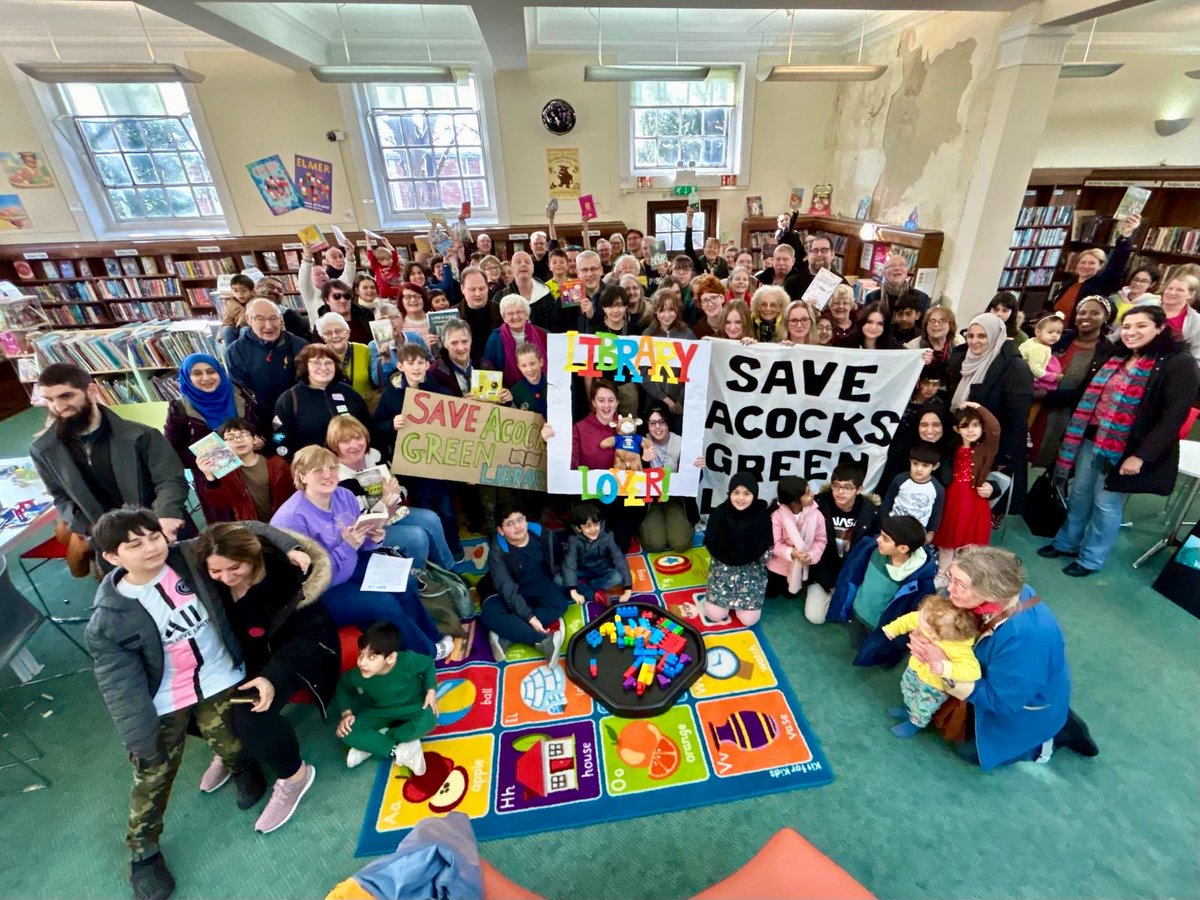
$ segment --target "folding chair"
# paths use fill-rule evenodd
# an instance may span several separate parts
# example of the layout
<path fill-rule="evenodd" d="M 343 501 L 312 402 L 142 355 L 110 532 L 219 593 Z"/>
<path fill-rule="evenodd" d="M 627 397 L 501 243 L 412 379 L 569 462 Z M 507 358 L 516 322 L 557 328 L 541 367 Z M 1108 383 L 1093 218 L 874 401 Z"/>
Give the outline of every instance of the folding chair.
<path fill-rule="evenodd" d="M 56 628 L 82 652 L 87 653 L 86 648 L 62 626 L 85 624 L 90 620 L 85 616 L 58 617 L 52 614 L 44 597 L 31 574 L 54 560 L 66 560 L 67 548 L 56 537 L 52 537 L 21 554 L 18 561 L 24 574 L 45 614 L 45 619 Z M 69 598 L 63 597 L 63 604 L 69 604 Z"/>

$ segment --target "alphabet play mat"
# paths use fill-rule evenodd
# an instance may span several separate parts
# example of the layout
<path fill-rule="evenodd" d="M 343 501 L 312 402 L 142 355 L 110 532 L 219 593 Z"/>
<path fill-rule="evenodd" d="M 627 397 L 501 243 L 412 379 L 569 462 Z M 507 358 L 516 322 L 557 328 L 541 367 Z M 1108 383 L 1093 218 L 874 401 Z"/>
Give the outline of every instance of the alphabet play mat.
<path fill-rule="evenodd" d="M 833 773 L 771 648 L 759 631 L 725 623 L 716 626 L 700 615 L 708 569 L 708 553 L 699 546 L 687 552 L 689 567 L 669 566 L 669 575 L 653 565 L 662 554 L 630 554 L 636 601 L 663 606 L 701 632 L 707 649 L 706 671 L 670 710 L 652 718 L 624 719 L 613 715 L 567 678 L 563 660 L 551 671 L 531 650 L 513 647 L 506 662 L 494 664 L 483 625 L 468 621 L 469 634 L 438 670 L 439 726 L 423 742 L 428 770 L 419 778 L 387 761 L 379 764 L 355 854 L 366 857 L 391 852 L 414 824 L 424 817 L 457 810 L 471 817 L 479 840 L 576 827 L 580 824 L 631 818 L 832 783 Z M 568 637 L 586 627 L 583 607 L 573 607 L 564 618 Z M 588 619 L 602 613 L 598 604 L 587 605 Z"/>

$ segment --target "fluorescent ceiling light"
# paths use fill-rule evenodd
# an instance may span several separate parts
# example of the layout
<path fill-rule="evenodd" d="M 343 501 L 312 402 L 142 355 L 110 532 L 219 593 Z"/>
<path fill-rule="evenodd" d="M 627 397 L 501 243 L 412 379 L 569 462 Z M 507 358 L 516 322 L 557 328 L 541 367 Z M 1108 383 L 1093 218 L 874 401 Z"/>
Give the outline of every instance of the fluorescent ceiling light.
<path fill-rule="evenodd" d="M 1111 74 L 1122 68 L 1125 63 L 1085 62 L 1063 64 L 1060 69 L 1059 78 L 1100 78 Z"/>
<path fill-rule="evenodd" d="M 887 65 L 848 64 L 846 65 L 789 65 L 775 66 L 757 75 L 758 81 L 874 81 L 887 71 Z"/>
<path fill-rule="evenodd" d="M 205 75 L 178 65 L 160 63 L 20 63 L 16 64 L 19 69 L 32 79 L 46 83 L 159 83 L 176 82 L 199 83 L 204 81 Z"/>
<path fill-rule="evenodd" d="M 441 65 L 329 65 L 325 66 L 313 66 L 310 70 L 316 80 L 326 83 L 362 83 L 366 82 L 391 83 L 456 83 L 457 77 L 452 67 Z"/>
<path fill-rule="evenodd" d="M 583 78 L 587 82 L 675 81 L 703 81 L 710 75 L 711 66 L 696 65 L 586 65 Z"/>

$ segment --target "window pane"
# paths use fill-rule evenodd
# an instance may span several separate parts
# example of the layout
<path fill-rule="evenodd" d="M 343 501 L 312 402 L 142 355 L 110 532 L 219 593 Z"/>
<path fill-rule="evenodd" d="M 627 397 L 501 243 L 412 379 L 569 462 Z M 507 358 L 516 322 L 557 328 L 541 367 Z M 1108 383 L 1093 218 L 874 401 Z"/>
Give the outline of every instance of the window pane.
<path fill-rule="evenodd" d="M 401 117 L 403 143 L 413 146 L 427 146 L 431 144 L 431 137 L 428 125 L 428 117 L 423 113 L 414 113 Z"/>
<path fill-rule="evenodd" d="M 94 157 L 103 183 L 107 186 L 113 187 L 131 185 L 132 180 L 121 154 L 99 154 Z"/>
<path fill-rule="evenodd" d="M 224 215 L 215 187 L 195 187 L 194 192 L 200 214 L 204 216 L 217 217 Z"/>
<path fill-rule="evenodd" d="M 190 189 L 174 187 L 166 189 L 172 215 L 178 217 L 198 217 L 198 209 Z"/>
<path fill-rule="evenodd" d="M 406 177 L 410 174 L 410 169 L 408 163 L 408 155 L 405 151 L 385 150 L 383 156 L 387 178 L 392 179 Z"/>
<path fill-rule="evenodd" d="M 703 159 L 703 165 L 713 167 L 722 166 L 725 161 L 725 142 L 720 139 L 715 139 L 709 138 L 704 140 Z"/>
<path fill-rule="evenodd" d="M 688 83 L 684 82 L 663 82 L 663 92 L 667 103 L 680 106 L 687 105 L 688 101 Z"/>
<path fill-rule="evenodd" d="M 84 120 L 79 122 L 79 126 L 84 135 L 88 145 L 93 151 L 115 151 L 119 149 L 112 122 L 102 121 L 88 121 Z"/>
<path fill-rule="evenodd" d="M 698 139 L 683 139 L 680 144 L 680 162 L 692 169 L 701 162 L 701 150 L 702 142 Z"/>
<path fill-rule="evenodd" d="M 680 111 L 680 130 L 683 135 L 699 135 L 701 132 L 701 111 L 698 109 L 685 109 Z"/>
<path fill-rule="evenodd" d="M 127 119 L 120 119 L 115 124 L 114 128 L 123 150 L 139 150 L 147 148 L 145 138 L 137 120 Z"/>
<path fill-rule="evenodd" d="M 482 148 L 478 147 L 460 147 L 459 153 L 461 170 L 464 175 L 485 175 L 483 159 Z"/>
<path fill-rule="evenodd" d="M 397 105 L 418 108 L 426 108 L 429 104 L 429 100 L 428 89 L 424 86 L 407 86 L 404 91 L 405 102 Z"/>
<path fill-rule="evenodd" d="M 461 182 L 457 181 L 442 181 L 440 184 L 440 205 L 443 207 L 460 207 L 464 199 L 463 187 Z"/>
<path fill-rule="evenodd" d="M 486 182 L 480 179 L 472 179 L 464 182 L 464 186 L 473 205 L 477 207 L 484 207 L 489 205 L 489 200 L 487 191 Z"/>
<path fill-rule="evenodd" d="M 69 107 L 75 115 L 104 115 L 106 111 L 102 100 L 96 86 L 88 84 L 69 84 L 63 86 Z"/>
<path fill-rule="evenodd" d="M 158 85 L 165 111 L 168 115 L 177 116 L 187 116 L 190 112 L 182 84 L 178 83 L 166 83 Z"/>
<path fill-rule="evenodd" d="M 655 233 L 660 236 L 671 229 L 671 218 L 669 214 L 655 213 Z"/>
<path fill-rule="evenodd" d="M 165 131 L 173 146 L 178 149 L 187 150 L 197 149 L 199 145 L 180 121 L 176 119 L 167 119 L 162 122 Z"/>
<path fill-rule="evenodd" d="M 392 182 L 389 186 L 393 209 L 399 211 L 416 209 L 417 205 L 415 201 L 411 182 L 403 181 L 405 182 Z"/>
<path fill-rule="evenodd" d="M 155 184 L 160 182 L 150 154 L 130 154 L 126 158 L 135 183 L 140 184 Z"/>
<path fill-rule="evenodd" d="M 414 186 L 416 190 L 416 199 L 420 209 L 436 209 L 441 207 L 440 197 L 436 181 L 430 180 L 415 181 Z"/>
<path fill-rule="evenodd" d="M 439 177 L 455 177 L 460 175 L 459 164 L 458 158 L 452 148 L 445 152 L 444 159 L 439 153 Z"/>
<path fill-rule="evenodd" d="M 172 133 L 166 120 L 152 120 L 142 122 L 142 131 L 145 136 L 147 146 L 152 149 L 172 149 L 175 144 Z"/>
<path fill-rule="evenodd" d="M 375 120 L 376 132 L 381 147 L 394 147 L 402 145 L 403 141 L 399 119 L 392 116 L 377 116 Z"/>
<path fill-rule="evenodd" d="M 104 84 L 98 88 L 108 108 L 108 113 L 116 115 L 160 115 L 167 113 L 157 84 Z"/>
<path fill-rule="evenodd" d="M 171 216 L 171 209 L 164 190 L 160 188 L 139 189 L 138 194 L 144 208 L 146 216 L 150 218 L 165 218 Z"/>
<path fill-rule="evenodd" d="M 637 140 L 635 143 L 635 166 L 638 168 L 647 168 L 654 167 L 657 163 L 657 156 L 656 141 L 652 140 Z"/>
<path fill-rule="evenodd" d="M 724 135 L 726 132 L 726 109 L 710 109 L 704 111 L 703 131 L 705 135 Z"/>
<path fill-rule="evenodd" d="M 709 90 L 709 101 L 710 105 L 731 106 L 736 103 L 736 79 L 732 77 L 727 79 L 712 79 L 708 82 Z"/>
<path fill-rule="evenodd" d="M 212 183 L 212 177 L 201 153 L 184 153 L 180 155 L 187 172 L 188 180 L 193 183 Z"/>
<path fill-rule="evenodd" d="M 661 139 L 658 144 L 658 165 L 675 168 L 679 158 L 679 142 L 675 139 Z"/>
<path fill-rule="evenodd" d="M 658 134 L 663 135 L 677 135 L 679 132 L 680 120 L 680 109 L 662 109 L 659 114 L 659 123 Z"/>
<path fill-rule="evenodd" d="M 456 91 L 454 85 L 430 85 L 431 105 L 435 107 L 452 108 L 457 105 L 457 100 Z"/>
<path fill-rule="evenodd" d="M 459 114 L 454 117 L 457 134 L 457 141 L 461 144 L 481 144 L 478 115 L 473 114 Z"/>
<path fill-rule="evenodd" d="M 448 114 L 440 114 L 430 117 L 430 130 L 432 134 L 432 141 L 434 146 L 441 147 L 453 146 L 455 139 L 454 117 Z"/>
<path fill-rule="evenodd" d="M 179 156 L 173 153 L 155 153 L 154 158 L 163 184 L 185 184 L 187 180 L 184 168 Z"/>
<path fill-rule="evenodd" d="M 671 224 L 672 230 L 681 232 L 686 229 L 686 213 L 671 213 Z"/>
<path fill-rule="evenodd" d="M 408 151 L 410 163 L 410 170 L 414 176 L 428 176 L 433 174 L 435 170 L 435 159 L 434 154 L 431 150 L 427 150 L 414 148 Z"/>
<path fill-rule="evenodd" d="M 109 190 L 109 196 L 118 219 L 123 220 L 144 218 L 136 193 L 133 189 Z"/>
<path fill-rule="evenodd" d="M 650 137 L 656 135 L 658 130 L 658 111 L 652 110 L 638 110 L 635 114 L 635 133 L 636 137 Z"/>

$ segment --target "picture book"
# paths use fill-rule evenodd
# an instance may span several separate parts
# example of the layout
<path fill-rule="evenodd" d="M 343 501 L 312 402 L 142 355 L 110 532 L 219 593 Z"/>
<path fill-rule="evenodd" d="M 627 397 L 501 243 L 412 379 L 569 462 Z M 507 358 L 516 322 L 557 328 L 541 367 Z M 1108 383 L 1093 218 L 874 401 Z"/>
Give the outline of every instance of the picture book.
<path fill-rule="evenodd" d="M 546 210 L 547 218 L 553 218 L 559 209 L 559 202 L 557 198 L 553 198 L 546 204 Z"/>
<path fill-rule="evenodd" d="M 1135 214 L 1139 215 L 1145 207 L 1152 192 L 1145 188 L 1134 186 L 1129 186 L 1126 191 L 1114 215 L 1115 219 L 1121 219 Z"/>
<path fill-rule="evenodd" d="M 471 216 L 472 206 L 470 201 L 464 201 L 461 205 L 459 214 L 462 219 L 467 219 Z"/>
<path fill-rule="evenodd" d="M 433 248 L 437 254 L 444 257 L 450 254 L 453 247 L 453 239 L 450 234 L 443 230 L 439 229 L 434 233 Z"/>
<path fill-rule="evenodd" d="M 804 196 L 804 187 L 793 187 L 789 196 L 788 207 L 789 211 L 794 212 L 798 212 L 802 209 L 802 205 Z"/>
<path fill-rule="evenodd" d="M 158 275 L 159 273 L 157 260 L 151 256 L 142 256 L 140 260 L 144 275 Z"/>
<path fill-rule="evenodd" d="M 26 383 L 32 383 L 37 381 L 40 374 L 40 370 L 36 359 L 32 357 L 21 357 L 16 359 L 18 370 L 18 376 L 20 381 Z"/>
<path fill-rule="evenodd" d="M 430 329 L 440 340 L 446 325 L 452 320 L 459 317 L 459 311 L 454 307 L 446 309 L 427 312 L 427 320 Z"/>
<path fill-rule="evenodd" d="M 103 261 L 107 276 L 116 277 L 121 276 L 120 261 L 114 258 L 105 258 Z"/>
<path fill-rule="evenodd" d="M 241 254 L 241 263 L 243 268 L 253 267 L 257 267 L 257 261 L 253 253 Z"/>
<path fill-rule="evenodd" d="M 295 187 L 305 208 L 327 214 L 332 212 L 333 167 L 330 162 L 295 154 L 294 177 Z"/>
<path fill-rule="evenodd" d="M 391 343 L 393 339 L 393 330 L 391 320 L 386 318 L 373 320 L 369 323 L 372 336 L 378 348 Z"/>
<path fill-rule="evenodd" d="M 232 287 L 231 283 L 233 276 L 232 274 L 223 274 L 217 276 L 216 292 L 223 295 L 228 295 L 232 293 Z"/>
<path fill-rule="evenodd" d="M 746 197 L 747 213 L 750 216 L 760 216 L 764 215 L 764 210 L 763 201 L 761 195 L 752 195 Z"/>
<path fill-rule="evenodd" d="M 432 247 L 427 237 L 423 235 L 414 235 L 413 240 L 418 254 L 424 254 L 428 256 L 432 256 Z"/>
<path fill-rule="evenodd" d="M 873 274 L 881 274 L 889 255 L 890 250 L 889 245 L 882 242 L 873 243 L 873 249 L 869 271 Z"/>
<path fill-rule="evenodd" d="M 300 259 L 298 251 L 294 250 L 288 250 L 284 252 L 284 258 L 286 267 L 290 270 L 298 270 L 300 265 Z"/>
<path fill-rule="evenodd" d="M 576 279 L 567 279 L 560 286 L 560 304 L 562 308 L 577 307 L 581 304 L 584 294 L 584 288 L 582 280 Z"/>
<path fill-rule="evenodd" d="M 472 372 L 471 385 L 471 396 L 486 402 L 500 403 L 501 393 L 503 389 L 503 372 L 494 370 L 487 370 L 475 368 Z"/>
<path fill-rule="evenodd" d="M 76 273 L 75 268 L 71 260 L 61 260 L 59 265 L 61 277 L 66 278 L 76 278 Z"/>
<path fill-rule="evenodd" d="M 306 251 L 311 254 L 327 249 L 329 244 L 320 228 L 315 225 L 309 225 L 297 231 L 297 236 L 303 244 Z"/>
<path fill-rule="evenodd" d="M 137 257 L 122 257 L 120 260 L 122 270 L 126 275 L 133 276 L 142 274 L 140 270 Z"/>
<path fill-rule="evenodd" d="M 25 280 L 34 279 L 34 271 L 27 261 L 23 260 L 18 260 L 14 262 L 14 268 L 18 277 Z"/>
<path fill-rule="evenodd" d="M 832 184 L 827 183 L 815 185 L 808 213 L 811 215 L 831 215 L 831 207 Z"/>
<path fill-rule="evenodd" d="M 261 196 L 273 215 L 280 215 L 301 208 L 304 204 L 296 189 L 291 177 L 278 154 L 246 164 L 246 168 Z"/>
<path fill-rule="evenodd" d="M 50 280 L 58 279 L 60 277 L 58 269 L 55 263 L 51 260 L 42 260 L 41 265 L 44 278 Z"/>
<path fill-rule="evenodd" d="M 335 241 L 337 245 L 342 247 L 351 246 L 343 230 L 337 225 L 331 223 L 330 227 Z"/>
<path fill-rule="evenodd" d="M 92 278 L 92 271 L 89 263 L 87 259 L 81 259 L 77 261 L 78 275 L 82 278 Z"/>
<path fill-rule="evenodd" d="M 274 272 L 279 271 L 279 266 L 278 253 L 271 251 L 265 251 L 263 254 L 264 265 L 265 263 L 267 270 Z"/>
<path fill-rule="evenodd" d="M 215 479 L 223 478 L 238 468 L 242 467 L 243 463 L 220 436 L 214 432 L 207 435 L 189 446 L 189 450 L 195 455 L 198 464 L 202 464 L 211 469 L 211 477 Z"/>
<path fill-rule="evenodd" d="M 166 255 L 162 257 L 163 268 L 164 272 L 169 275 L 176 275 L 175 263 L 171 255 Z"/>
<path fill-rule="evenodd" d="M 424 211 L 424 216 L 431 225 L 438 226 L 447 227 L 448 224 L 444 214 L 442 212 L 434 210 L 435 211 Z"/>
<path fill-rule="evenodd" d="M 828 269 L 822 268 L 816 275 L 813 280 L 803 294 L 801 299 L 810 302 L 820 311 L 824 309 L 834 290 L 843 281 L 840 277 Z"/>
<path fill-rule="evenodd" d="M 587 195 L 581 195 L 578 199 L 581 211 L 581 216 L 584 220 L 588 220 L 596 218 L 596 209 L 593 196 L 589 194 Z"/>

